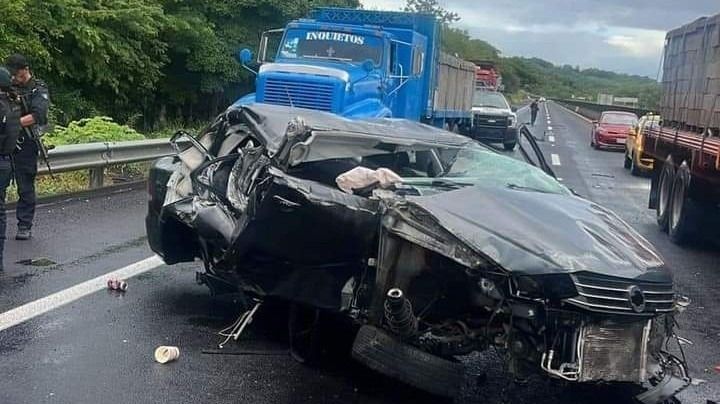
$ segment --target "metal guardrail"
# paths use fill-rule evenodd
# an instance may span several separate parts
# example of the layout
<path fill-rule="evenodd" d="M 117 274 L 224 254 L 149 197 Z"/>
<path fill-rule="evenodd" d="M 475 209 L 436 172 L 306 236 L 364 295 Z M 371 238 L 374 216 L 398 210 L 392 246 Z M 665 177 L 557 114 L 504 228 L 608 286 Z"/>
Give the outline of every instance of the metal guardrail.
<path fill-rule="evenodd" d="M 58 146 L 49 151 L 49 160 L 53 173 L 59 173 L 86 169 L 90 170 L 90 179 L 89 184 L 90 188 L 98 188 L 103 186 L 104 169 L 110 165 L 125 164 L 147 161 L 176 154 L 176 151 L 168 139 L 153 139 L 149 140 L 118 142 L 108 142 Z M 38 161 L 38 170 L 39 174 L 47 174 L 48 170 L 43 161 Z"/>
<path fill-rule="evenodd" d="M 639 117 L 654 111 L 644 109 L 619 106 L 598 104 L 586 101 L 561 99 L 554 99 L 552 100 L 592 120 L 597 120 L 604 111 L 619 111 L 635 113 Z"/>

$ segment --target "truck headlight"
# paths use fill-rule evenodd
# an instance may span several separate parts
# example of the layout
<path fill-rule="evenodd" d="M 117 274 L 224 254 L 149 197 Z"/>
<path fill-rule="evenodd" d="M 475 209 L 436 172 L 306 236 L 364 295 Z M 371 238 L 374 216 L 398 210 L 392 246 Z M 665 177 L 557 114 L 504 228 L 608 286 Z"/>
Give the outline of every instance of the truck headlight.
<path fill-rule="evenodd" d="M 508 126 L 512 128 L 516 127 L 517 121 L 517 117 L 514 115 L 510 115 L 508 118 Z"/>

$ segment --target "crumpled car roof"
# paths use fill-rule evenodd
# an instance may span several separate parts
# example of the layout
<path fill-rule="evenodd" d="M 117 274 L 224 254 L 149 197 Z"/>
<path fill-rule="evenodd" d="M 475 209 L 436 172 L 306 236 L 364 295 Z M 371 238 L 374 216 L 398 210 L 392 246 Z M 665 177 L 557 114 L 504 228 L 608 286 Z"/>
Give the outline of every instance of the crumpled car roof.
<path fill-rule="evenodd" d="M 452 146 L 461 146 L 473 140 L 466 137 L 452 133 L 421 123 L 402 119 L 379 118 L 367 119 L 356 119 L 352 120 L 329 113 L 321 111 L 259 103 L 255 103 L 247 106 L 233 107 L 228 111 L 243 110 L 249 112 L 257 123 L 259 128 L 264 132 L 267 150 L 274 154 L 282 145 L 289 122 L 296 118 L 300 117 L 308 128 L 315 131 L 332 131 L 362 134 L 435 143 Z"/>

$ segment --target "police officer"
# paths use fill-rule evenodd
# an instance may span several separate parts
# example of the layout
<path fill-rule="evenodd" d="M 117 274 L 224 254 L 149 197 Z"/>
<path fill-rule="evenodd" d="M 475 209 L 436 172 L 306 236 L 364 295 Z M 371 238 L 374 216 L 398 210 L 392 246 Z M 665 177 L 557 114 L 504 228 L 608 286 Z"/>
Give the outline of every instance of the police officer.
<path fill-rule="evenodd" d="M 11 181 L 13 173 L 12 160 L 12 155 L 16 149 L 17 142 L 21 128 L 20 124 L 21 108 L 19 104 L 10 93 L 11 85 L 11 75 L 9 71 L 3 67 L 0 67 L 0 272 L 4 269 L 3 265 L 4 245 L 6 237 L 6 216 L 5 207 L 6 191 Z"/>
<path fill-rule="evenodd" d="M 536 99 L 534 100 L 533 100 L 530 106 L 531 114 L 531 125 L 534 126 L 537 118 L 539 107 L 538 100 Z"/>
<path fill-rule="evenodd" d="M 17 240 L 30 240 L 35 210 L 36 201 L 35 182 L 37 174 L 38 155 L 39 151 L 38 147 L 34 140 L 28 136 L 28 130 L 40 135 L 40 128 L 48 125 L 49 92 L 46 85 L 41 81 L 34 78 L 27 60 L 23 55 L 15 54 L 8 57 L 5 62 L 6 66 L 11 72 L 14 89 L 20 97 L 24 98 L 28 110 L 24 109 L 21 121 L 22 129 L 18 143 L 20 149 L 15 156 L 15 177 L 18 189 L 19 199 L 17 204 L 16 213 L 18 223 Z"/>

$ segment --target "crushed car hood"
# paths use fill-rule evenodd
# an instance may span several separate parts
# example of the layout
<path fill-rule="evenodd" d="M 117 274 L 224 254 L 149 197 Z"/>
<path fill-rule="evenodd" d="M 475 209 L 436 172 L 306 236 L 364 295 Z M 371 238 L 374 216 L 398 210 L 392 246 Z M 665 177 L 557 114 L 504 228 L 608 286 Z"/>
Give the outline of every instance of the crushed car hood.
<path fill-rule="evenodd" d="M 408 198 L 409 202 L 431 214 L 439 224 L 469 246 L 511 272 L 529 275 L 566 272 L 589 271 L 604 275 L 631 278 L 651 278 L 655 280 L 665 280 L 671 275 L 664 269 L 664 262 L 648 241 L 641 236 L 612 212 L 598 205 L 578 197 L 525 190 L 493 188 L 475 186 L 428 196 Z"/>

